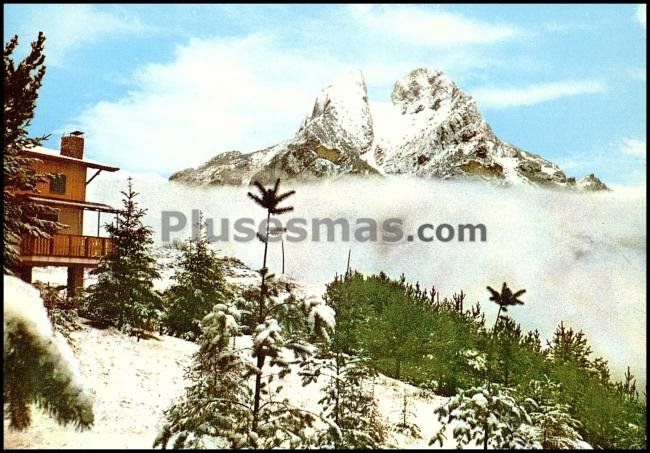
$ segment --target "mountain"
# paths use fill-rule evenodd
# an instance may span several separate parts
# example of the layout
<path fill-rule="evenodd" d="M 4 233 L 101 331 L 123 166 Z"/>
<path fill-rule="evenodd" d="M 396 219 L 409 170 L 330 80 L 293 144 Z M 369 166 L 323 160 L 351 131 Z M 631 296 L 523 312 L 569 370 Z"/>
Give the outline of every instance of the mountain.
<path fill-rule="evenodd" d="M 304 120 L 293 138 L 273 146 L 248 154 L 232 151 L 219 154 L 199 167 L 186 169 L 171 175 L 170 180 L 196 185 L 213 184 L 248 184 L 254 180 L 266 183 L 277 178 L 308 180 L 352 174 L 363 175 L 406 174 L 424 177 L 487 179 L 505 184 L 537 184 L 560 187 L 573 187 L 586 190 L 607 190 L 606 186 L 592 174 L 582 179 L 580 184 L 565 175 L 559 166 L 535 154 L 524 151 L 498 139 L 482 116 L 474 99 L 466 94 L 441 71 L 420 68 L 412 71 L 394 85 L 390 103 L 375 103 L 368 100 L 366 83 L 360 70 L 347 73 L 323 89 L 316 99 L 312 111 Z"/>

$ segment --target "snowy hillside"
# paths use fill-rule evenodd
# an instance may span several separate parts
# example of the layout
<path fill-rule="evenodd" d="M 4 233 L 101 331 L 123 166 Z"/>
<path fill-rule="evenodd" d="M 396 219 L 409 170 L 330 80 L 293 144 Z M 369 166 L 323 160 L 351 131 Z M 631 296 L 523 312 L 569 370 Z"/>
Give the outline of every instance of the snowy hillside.
<path fill-rule="evenodd" d="M 99 330 L 85 325 L 83 330 L 72 333 L 73 348 L 80 364 L 80 373 L 85 385 L 90 391 L 94 399 L 95 424 L 91 430 L 79 432 L 72 427 L 62 427 L 40 410 L 34 410 L 33 424 L 25 432 L 8 431 L 6 421 L 4 429 L 4 448 L 150 448 L 156 434 L 157 426 L 163 411 L 175 397 L 182 393 L 184 387 L 183 368 L 188 365 L 196 345 L 175 338 L 166 336 L 138 341 L 133 337 L 129 337 L 112 330 Z"/>
<path fill-rule="evenodd" d="M 173 400 L 181 395 L 187 383 L 183 378 L 184 368 L 190 363 L 196 344 L 165 335 L 140 341 L 113 330 L 101 330 L 85 325 L 82 331 L 72 333 L 74 351 L 79 360 L 81 376 L 94 397 L 95 424 L 91 430 L 80 432 L 71 427 L 60 426 L 40 410 L 35 410 L 33 425 L 24 432 L 9 431 L 5 421 L 4 436 L 4 448 L 73 448 L 81 446 L 85 448 L 151 448 L 161 424 L 163 412 Z M 429 439 L 438 427 L 433 410 L 446 400 L 399 381 L 381 376 L 376 382 L 380 408 L 386 422 L 396 424 L 399 420 L 403 397 L 405 392 L 412 403 L 413 419 L 420 427 L 423 438 L 415 439 L 395 431 L 392 435 L 392 442 L 401 447 L 426 448 Z M 285 383 L 285 392 L 295 405 L 303 405 L 316 411 L 320 392 L 315 384 L 303 389 L 296 375 L 290 375 Z M 238 342 L 250 340 L 242 337 Z"/>
<path fill-rule="evenodd" d="M 164 335 L 147 337 L 139 341 L 114 329 L 101 330 L 91 326 L 86 320 L 80 319 L 81 328 L 70 335 L 74 357 L 67 360 L 75 365 L 76 380 L 90 393 L 95 417 L 94 425 L 91 430 L 80 431 L 59 425 L 41 410 L 34 408 L 32 425 L 25 431 L 10 431 L 6 420 L 4 427 L 4 448 L 73 448 L 81 446 L 88 448 L 150 448 L 161 426 L 163 413 L 173 400 L 181 396 L 188 383 L 184 377 L 184 370 L 191 363 L 192 355 L 198 349 L 195 343 Z M 426 447 L 428 440 L 439 427 L 432 411 L 447 400 L 410 385 L 380 375 L 375 382 L 375 391 L 379 399 L 380 408 L 388 427 L 399 423 L 404 394 L 413 406 L 409 409 L 411 422 L 419 425 L 422 436 L 415 438 L 396 431 L 390 434 L 390 444 L 403 447 Z M 284 385 L 283 393 L 294 405 L 317 412 L 321 381 L 303 388 L 296 370 L 276 385 Z M 250 283 L 252 273 L 235 261 L 229 272 L 229 279 L 233 283 L 246 285 Z M 18 293 L 26 307 L 31 300 L 40 301 L 37 290 Z M 51 331 L 42 305 L 40 311 L 40 330 Z M 243 336 L 235 340 L 240 346 L 251 342 L 250 336 Z M 57 273 L 50 275 L 56 282 Z M 29 290 L 28 285 L 18 282 Z"/>
<path fill-rule="evenodd" d="M 466 94 L 441 71 L 419 68 L 412 71 L 395 84 L 390 103 L 369 102 L 363 74 L 359 71 L 348 72 L 324 88 L 316 99 L 312 111 L 305 119 L 294 137 L 280 144 L 248 154 L 232 151 L 220 154 L 197 168 L 179 171 L 171 176 L 171 180 L 197 185 L 212 184 L 247 184 L 254 180 L 265 182 L 280 178 L 308 180 L 351 174 L 408 174 L 423 177 L 455 178 L 472 177 L 492 180 L 504 184 L 536 184 L 592 190 L 607 190 L 606 186 L 592 174 L 588 177 L 591 183 L 576 184 L 575 178 L 568 178 L 557 165 L 539 156 L 522 150 L 498 139 L 482 116 L 474 99 Z"/>

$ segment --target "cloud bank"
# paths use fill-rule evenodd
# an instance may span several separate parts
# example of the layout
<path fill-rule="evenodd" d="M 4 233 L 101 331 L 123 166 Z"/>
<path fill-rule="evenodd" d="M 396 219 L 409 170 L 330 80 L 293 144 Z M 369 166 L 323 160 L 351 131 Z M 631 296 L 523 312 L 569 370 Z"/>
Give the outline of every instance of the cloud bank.
<path fill-rule="evenodd" d="M 522 188 L 499 189 L 491 185 L 392 177 L 382 181 L 343 179 L 296 186 L 297 194 L 291 199 L 297 217 L 348 218 L 352 226 L 357 218 L 370 217 L 379 221 L 393 217 L 403 218 L 407 234 L 423 223 L 483 223 L 487 229 L 487 242 L 404 242 L 400 243 L 320 242 L 286 243 L 287 271 L 314 292 L 323 292 L 325 283 L 344 271 L 350 247 L 352 267 L 367 273 L 385 271 L 394 278 L 404 273 L 408 279 L 429 287 L 434 284 L 445 296 L 464 289 L 470 304 L 480 300 L 490 322 L 497 315 L 485 288 L 507 281 L 512 288 L 527 288 L 524 306 L 515 308 L 510 314 L 527 329 L 539 329 L 543 338 L 549 338 L 560 320 L 585 331 L 596 353 L 610 360 L 614 376 L 621 376 L 628 364 L 636 375 L 645 375 L 646 333 L 646 201 L 644 189 L 618 189 L 609 193 L 578 194 Z M 260 222 L 265 216 L 246 196 L 247 187 L 190 188 L 158 179 L 135 177 L 135 189 L 142 193 L 139 200 L 149 211 L 145 220 L 154 228 L 156 239 L 160 239 L 161 210 L 183 211 L 189 218 L 191 209 L 200 209 L 219 226 L 222 218 L 252 217 Z M 99 178 L 89 194 L 90 199 L 118 205 L 119 190 L 125 188 L 125 175 L 114 174 Z M 217 244 L 223 252 L 240 258 L 253 268 L 259 268 L 261 248 L 259 242 Z M 280 243 L 270 247 L 270 269 L 275 272 L 281 267 Z M 86 227 L 94 232 L 93 216 L 89 217 Z M 189 227 L 179 237 L 190 235 Z"/>

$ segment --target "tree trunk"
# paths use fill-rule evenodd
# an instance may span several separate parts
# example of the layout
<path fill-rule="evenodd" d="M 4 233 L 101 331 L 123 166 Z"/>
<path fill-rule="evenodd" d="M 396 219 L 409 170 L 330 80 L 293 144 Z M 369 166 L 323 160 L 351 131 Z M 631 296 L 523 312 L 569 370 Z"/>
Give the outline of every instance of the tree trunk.
<path fill-rule="evenodd" d="M 484 438 L 483 447 L 486 451 L 488 448 L 488 427 L 486 422 L 484 425 Z"/>
<path fill-rule="evenodd" d="M 350 263 L 351 251 L 351 247 L 349 250 L 347 262 L 346 269 L 345 277 L 347 278 L 350 271 Z"/>
<path fill-rule="evenodd" d="M 502 310 L 502 306 L 500 304 L 499 309 L 497 315 L 497 317 L 495 321 L 495 324 L 493 328 L 493 338 L 496 333 L 496 327 L 497 327 L 500 316 L 500 314 Z"/>
<path fill-rule="evenodd" d="M 256 366 L 259 370 L 255 380 L 254 402 L 252 428 L 252 431 L 257 432 L 259 420 L 259 414 L 261 394 L 261 385 L 262 369 L 264 364 L 265 358 L 264 354 L 258 353 Z M 266 266 L 268 246 L 270 211 L 267 211 L 267 218 L 266 231 L 262 271 L 262 277 L 260 294 L 259 311 L 258 324 L 262 324 L 264 321 L 265 295 L 265 283 L 267 271 Z"/>
<path fill-rule="evenodd" d="M 340 365 L 340 354 L 341 353 L 337 352 L 336 365 L 336 387 L 335 410 L 334 412 L 335 416 L 335 423 L 339 426 L 339 418 L 340 396 L 340 372 L 341 374 Z"/>

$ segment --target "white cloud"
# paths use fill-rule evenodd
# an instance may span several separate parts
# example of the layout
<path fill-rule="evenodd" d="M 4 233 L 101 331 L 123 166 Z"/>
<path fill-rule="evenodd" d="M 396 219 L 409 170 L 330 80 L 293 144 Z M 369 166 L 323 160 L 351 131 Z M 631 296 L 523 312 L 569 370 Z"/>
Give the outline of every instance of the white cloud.
<path fill-rule="evenodd" d="M 634 138 L 626 138 L 621 140 L 618 147 L 619 152 L 623 154 L 632 156 L 646 158 L 647 152 L 646 141 Z"/>
<path fill-rule="evenodd" d="M 61 66 L 65 57 L 72 50 L 86 44 L 91 43 L 110 35 L 128 33 L 143 32 L 151 29 L 136 19 L 125 17 L 121 17 L 115 14 L 97 10 L 93 5 L 85 4 L 52 4 L 50 5 L 12 5 L 13 13 L 20 12 L 24 13 L 25 19 L 18 24 L 16 30 L 10 30 L 11 34 L 18 34 L 24 43 L 35 39 L 39 31 L 43 31 L 47 37 L 46 46 L 47 65 Z M 29 46 L 21 45 L 22 50 L 26 51 Z"/>
<path fill-rule="evenodd" d="M 646 4 L 642 4 L 637 6 L 636 13 L 636 20 L 642 25 L 644 29 L 646 29 L 647 11 Z"/>
<path fill-rule="evenodd" d="M 150 64 L 137 71 L 133 88 L 126 97 L 114 102 L 100 102 L 86 110 L 65 129 L 78 128 L 86 133 L 89 157 L 115 163 L 134 171 L 170 172 L 199 164 L 218 153 L 230 150 L 251 151 L 272 145 L 290 137 L 295 133 L 319 91 L 332 78 L 347 68 L 338 62 L 324 58 L 317 60 L 278 49 L 272 37 L 255 35 L 244 38 L 221 40 L 192 39 L 188 45 L 177 48 L 173 61 L 167 64 Z"/>
<path fill-rule="evenodd" d="M 387 36 L 393 39 L 399 39 L 412 44 L 428 46 L 443 46 L 496 43 L 517 37 L 521 34 L 521 30 L 511 25 L 505 24 L 494 24 L 471 19 L 458 14 L 442 11 L 430 11 L 418 6 L 396 5 L 365 5 L 352 5 L 347 8 L 350 15 L 360 25 Z"/>
<path fill-rule="evenodd" d="M 499 109 L 513 107 L 528 106 L 550 101 L 565 97 L 587 94 L 599 93 L 605 91 L 605 85 L 599 81 L 576 81 L 567 80 L 554 82 L 534 84 L 524 87 L 510 87 L 502 88 L 488 87 L 471 90 L 469 94 L 475 97 L 478 103 L 479 107 Z"/>

